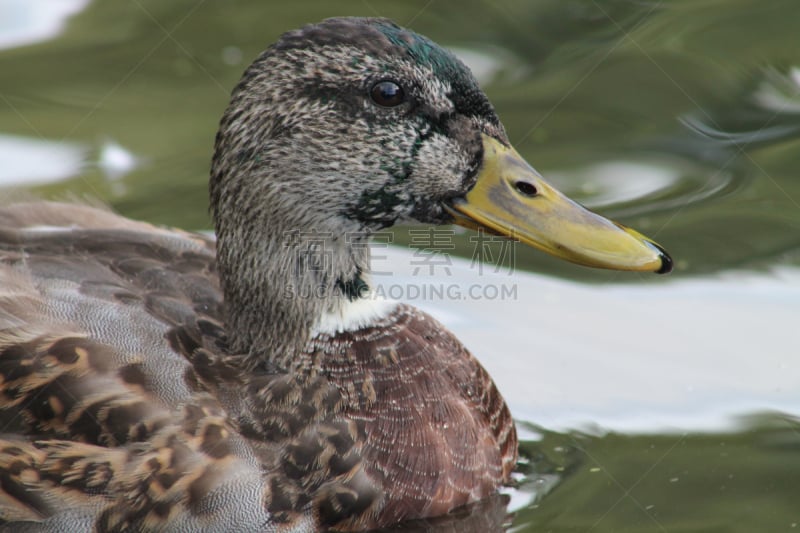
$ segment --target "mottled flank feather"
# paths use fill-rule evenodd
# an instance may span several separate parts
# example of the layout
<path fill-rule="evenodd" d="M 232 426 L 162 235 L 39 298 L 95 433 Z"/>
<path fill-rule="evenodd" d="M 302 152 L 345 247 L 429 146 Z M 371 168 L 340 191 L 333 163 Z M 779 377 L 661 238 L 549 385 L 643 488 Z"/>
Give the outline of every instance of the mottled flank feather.
<path fill-rule="evenodd" d="M 2 469 L 17 485 L 4 484 L 3 520 L 58 520 L 59 500 L 75 501 L 90 516 L 96 516 L 99 531 L 122 531 L 129 527 L 149 530 L 181 514 L 200 510 L 236 469 L 250 470 L 254 490 L 264 492 L 257 464 L 232 428 L 218 400 L 187 381 L 194 369 L 182 356 L 171 349 L 168 336 L 185 322 L 192 328 L 220 332 L 205 325 L 219 310 L 219 296 L 213 292 L 213 245 L 201 237 L 163 231 L 137 224 L 125 227 L 123 218 L 113 217 L 119 229 L 75 226 L 76 219 L 64 230 L 33 228 L 2 231 L 0 285 L 5 289 L 0 322 L 0 425 L 17 436 L 3 442 Z M 49 204 L 28 205 L 31 213 L 40 216 L 49 209 L 105 219 L 110 215 L 87 208 Z M 122 322 L 132 330 L 151 328 L 150 334 L 138 342 L 112 333 Z M 167 354 L 174 364 L 160 367 Z M 251 514 L 267 516 L 258 506 Z"/>

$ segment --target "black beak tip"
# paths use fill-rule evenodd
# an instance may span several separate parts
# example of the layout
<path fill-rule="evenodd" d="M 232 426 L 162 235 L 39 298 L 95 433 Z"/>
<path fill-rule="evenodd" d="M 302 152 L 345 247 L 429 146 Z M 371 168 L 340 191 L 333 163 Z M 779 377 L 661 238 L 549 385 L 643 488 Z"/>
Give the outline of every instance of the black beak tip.
<path fill-rule="evenodd" d="M 673 268 L 674 263 L 670 255 L 666 251 L 666 250 L 653 242 L 660 253 L 659 255 L 661 260 L 661 268 L 655 272 L 658 274 L 667 274 L 671 272 Z"/>

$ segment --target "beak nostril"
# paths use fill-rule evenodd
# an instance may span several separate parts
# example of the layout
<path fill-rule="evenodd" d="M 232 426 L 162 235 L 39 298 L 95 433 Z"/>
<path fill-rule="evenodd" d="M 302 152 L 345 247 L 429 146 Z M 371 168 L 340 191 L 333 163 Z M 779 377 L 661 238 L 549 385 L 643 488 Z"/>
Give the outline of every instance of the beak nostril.
<path fill-rule="evenodd" d="M 523 181 L 517 181 L 514 185 L 515 189 L 521 194 L 527 197 L 535 197 L 538 193 L 536 186 L 531 183 Z"/>

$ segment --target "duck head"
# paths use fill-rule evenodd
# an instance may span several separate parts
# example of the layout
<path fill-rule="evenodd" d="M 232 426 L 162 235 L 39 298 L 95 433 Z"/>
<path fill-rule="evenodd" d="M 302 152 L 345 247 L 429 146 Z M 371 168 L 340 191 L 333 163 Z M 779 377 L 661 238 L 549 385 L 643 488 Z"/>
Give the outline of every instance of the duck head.
<path fill-rule="evenodd" d="M 218 132 L 210 182 L 211 202 L 218 238 L 219 265 L 225 272 L 225 296 L 236 350 L 254 351 L 253 345 L 271 345 L 287 353 L 305 344 L 314 318 L 353 297 L 346 288 L 357 282 L 367 283 L 369 253 L 366 243 L 372 233 L 402 222 L 463 225 L 513 237 L 564 259 L 596 267 L 641 271 L 668 272 L 672 262 L 662 248 L 638 233 L 588 211 L 556 191 L 512 147 L 496 112 L 467 67 L 449 52 L 427 39 L 384 19 L 336 18 L 286 33 L 248 68 L 233 95 Z M 277 320 L 281 329 L 264 323 Z M 277 337 L 295 339 L 288 345 Z"/>

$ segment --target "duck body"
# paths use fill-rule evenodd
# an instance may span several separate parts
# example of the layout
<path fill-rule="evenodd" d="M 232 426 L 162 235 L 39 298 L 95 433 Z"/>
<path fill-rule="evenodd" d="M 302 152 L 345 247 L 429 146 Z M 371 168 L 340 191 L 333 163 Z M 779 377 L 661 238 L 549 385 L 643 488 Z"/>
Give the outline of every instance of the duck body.
<path fill-rule="evenodd" d="M 479 362 L 435 319 L 408 305 L 377 300 L 371 291 L 369 241 L 373 234 L 398 222 L 455 223 L 510 235 L 569 260 L 608 268 L 666 271 L 670 263 L 664 251 L 640 235 L 582 209 L 556 192 L 511 148 L 498 117 L 464 64 L 434 43 L 385 19 L 337 18 L 285 34 L 246 70 L 221 121 L 211 168 L 210 197 L 217 238 L 135 222 L 94 207 L 44 202 L 0 206 L 0 529 L 17 531 L 351 531 L 390 526 L 403 521 L 436 516 L 491 497 L 509 479 L 517 458 L 515 425 L 499 392 Z"/>
<path fill-rule="evenodd" d="M 89 519 L 97 516 L 99 530 L 115 530 L 131 524 L 146 530 L 171 522 L 202 525 L 197 510 L 220 521 L 229 491 L 242 508 L 235 514 L 237 530 L 257 530 L 262 522 L 303 524 L 302 514 L 313 506 L 322 525 L 340 524 L 357 513 L 358 528 L 375 527 L 416 515 L 434 516 L 489 496 L 509 477 L 516 455 L 516 438 L 509 412 L 486 372 L 458 341 L 430 317 L 407 305 L 382 303 L 353 331 L 331 327 L 314 335 L 296 368 L 243 370 L 237 357 L 226 354 L 222 299 L 215 267 L 214 241 L 206 237 L 156 228 L 92 208 L 52 203 L 34 203 L 1 210 L 2 287 L 11 301 L 4 301 L 0 341 L 4 395 L 0 423 L 16 437 L 2 441 L 6 454 L 23 453 L 16 482 L 31 498 L 14 501 L 18 513 L 63 531 L 76 516 L 59 515 L 59 501 L 75 501 Z M 240 504 L 238 495 L 253 495 L 247 505 Z M 116 334 L 123 326 L 130 335 Z"/>

